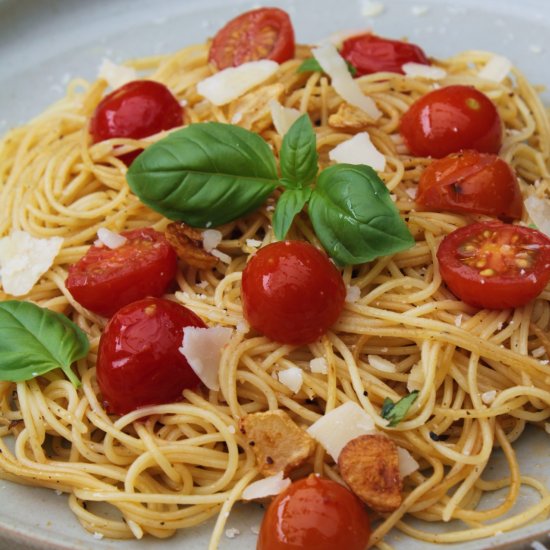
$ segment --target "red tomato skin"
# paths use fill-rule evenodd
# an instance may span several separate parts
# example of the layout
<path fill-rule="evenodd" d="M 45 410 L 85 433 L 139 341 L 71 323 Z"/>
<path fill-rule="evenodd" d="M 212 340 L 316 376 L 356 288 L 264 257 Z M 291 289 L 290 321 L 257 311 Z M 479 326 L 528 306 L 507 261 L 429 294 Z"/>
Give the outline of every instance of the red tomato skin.
<path fill-rule="evenodd" d="M 150 297 L 130 303 L 118 311 L 109 321 L 100 339 L 97 364 L 97 379 L 103 397 L 106 410 L 113 414 L 122 415 L 145 406 L 175 402 L 181 400 L 183 389 L 198 387 L 200 381 L 183 355 L 179 352 L 183 339 L 183 328 L 187 326 L 205 327 L 204 323 L 195 313 L 181 305 L 165 299 Z"/>
<path fill-rule="evenodd" d="M 244 316 L 251 327 L 275 341 L 285 344 L 301 345 L 316 341 L 334 324 L 343 309 L 346 291 L 342 278 L 338 270 L 325 254 L 307 242 L 297 241 L 281 241 L 268 245 L 261 249 L 251 258 L 243 272 L 242 279 L 242 296 Z"/>
<path fill-rule="evenodd" d="M 150 228 L 142 228 L 120 233 L 127 238 L 127 242 L 118 248 L 110 249 L 105 246 L 92 245 L 84 257 L 69 268 L 66 287 L 78 303 L 95 313 L 108 317 L 125 305 L 147 296 L 161 296 L 175 277 L 177 269 L 177 254 L 162 234 Z"/>
<path fill-rule="evenodd" d="M 282 63 L 294 57 L 295 47 L 295 40 L 293 27 L 289 15 L 283 10 L 276 8 L 260 8 L 243 13 L 230 21 L 214 36 L 209 55 L 209 61 L 220 70 L 230 67 L 235 67 L 247 62 L 267 59 Z"/>
<path fill-rule="evenodd" d="M 523 209 L 522 194 L 515 174 L 510 165 L 496 155 L 481 153 L 474 150 L 466 150 L 434 161 L 426 168 L 420 177 L 416 199 L 418 205 L 429 210 L 476 214 L 483 214 L 500 218 L 508 221 L 521 218 Z"/>
<path fill-rule="evenodd" d="M 487 96 L 470 86 L 454 85 L 434 90 L 418 99 L 401 118 L 400 131 L 411 153 L 416 156 L 441 158 L 464 149 L 472 149 L 486 153 L 498 153 L 502 143 L 502 125 L 500 117 L 495 106 Z"/>
<path fill-rule="evenodd" d="M 90 132 L 93 143 L 99 142 L 114 138 L 126 138 L 139 139 L 153 135 L 163 130 L 167 130 L 183 125 L 183 109 L 177 100 L 165 85 L 158 82 L 147 80 L 137 80 L 128 83 L 115 90 L 102 99 L 96 108 L 90 122 Z M 128 165 L 142 151 L 140 150 L 119 157 Z"/>
<path fill-rule="evenodd" d="M 257 550 L 365 550 L 370 536 L 370 520 L 364 506 L 358 498 L 346 488 L 336 482 L 313 475 L 297 481 L 275 498 L 264 515 L 260 530 L 257 546 Z"/>
<path fill-rule="evenodd" d="M 459 299 L 473 307 L 491 309 L 503 309 L 519 307 L 529 302 L 538 296 L 550 281 L 550 239 L 541 232 L 531 228 L 507 224 L 497 221 L 475 223 L 458 229 L 445 237 L 439 247 L 437 254 L 441 276 L 448 287 Z M 482 241 L 485 230 L 495 234 L 489 246 L 497 254 L 490 259 L 487 266 L 476 268 L 466 264 L 464 260 L 465 253 L 459 252 L 478 235 Z M 530 266 L 523 268 L 515 263 L 516 257 L 505 255 L 502 245 L 508 245 L 511 255 L 516 250 L 528 257 Z M 497 274 L 485 278 L 479 272 L 487 267 L 495 267 Z"/>
<path fill-rule="evenodd" d="M 402 67 L 405 63 L 412 62 L 427 65 L 431 64 L 422 49 L 417 45 L 400 41 L 383 38 L 370 33 L 350 37 L 343 42 L 340 54 L 350 63 L 354 66 L 357 72 L 356 77 L 379 72 L 387 72 L 404 74 Z"/>

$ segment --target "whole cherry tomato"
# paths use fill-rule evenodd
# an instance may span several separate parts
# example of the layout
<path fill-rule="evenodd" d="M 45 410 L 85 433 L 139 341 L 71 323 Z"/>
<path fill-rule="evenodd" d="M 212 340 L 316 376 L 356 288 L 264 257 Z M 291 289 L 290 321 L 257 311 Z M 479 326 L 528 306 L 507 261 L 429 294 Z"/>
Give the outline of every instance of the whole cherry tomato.
<path fill-rule="evenodd" d="M 273 340 L 287 344 L 304 344 L 313 342 L 326 332 L 338 318 L 343 308 L 346 290 L 340 273 L 326 255 L 309 243 L 300 241 L 281 241 L 263 247 L 252 257 L 243 272 L 242 279 L 242 299 L 245 318 L 252 327 Z"/>
<path fill-rule="evenodd" d="M 414 44 L 380 37 L 371 33 L 351 37 L 344 41 L 340 52 L 342 56 L 355 67 L 358 76 L 380 72 L 404 73 L 402 66 L 406 63 L 411 62 L 429 65 L 430 62 L 421 48 Z"/>
<path fill-rule="evenodd" d="M 365 550 L 370 536 L 370 520 L 364 506 L 356 496 L 343 486 L 331 480 L 322 478 L 316 475 L 310 475 L 309 477 L 296 481 L 274 499 L 265 514 L 261 526 L 256 550 Z"/>
<path fill-rule="evenodd" d="M 411 153 L 417 156 L 429 156 L 440 158 L 463 149 L 474 149 L 480 152 L 498 153 L 502 142 L 502 125 L 500 117 L 495 106 L 487 96 L 470 86 L 454 85 L 434 90 L 418 99 L 402 117 L 400 131 Z"/>
<path fill-rule="evenodd" d="M 128 83 L 115 90 L 102 99 L 96 108 L 90 122 L 90 133 L 94 143 L 114 138 L 127 138 L 140 139 L 157 133 L 163 130 L 167 130 L 183 125 L 183 110 L 178 101 L 166 86 L 156 81 L 144 80 L 137 80 Z M 136 151 L 120 157 L 128 165 L 142 151 Z"/>
<path fill-rule="evenodd" d="M 497 221 L 474 223 L 456 230 L 445 237 L 439 247 L 437 254 L 441 276 L 451 291 L 464 302 L 475 307 L 493 309 L 504 309 L 522 306 L 538 296 L 550 281 L 550 239 L 535 229 L 514 225 L 510 225 Z"/>
<path fill-rule="evenodd" d="M 246 12 L 231 20 L 215 35 L 209 53 L 209 61 L 215 64 L 218 69 L 238 66 L 246 62 L 267 59 L 281 63 L 293 57 L 295 49 L 295 42 L 293 26 L 287 13 L 279 8 L 260 8 Z"/>
<path fill-rule="evenodd" d="M 417 204 L 431 210 L 464 213 L 484 214 L 508 220 L 521 218 L 523 207 L 522 194 L 516 177 L 510 165 L 496 155 L 480 153 L 473 150 L 466 150 L 434 161 L 426 168 L 420 177 L 416 199 Z"/>
<path fill-rule="evenodd" d="M 126 304 L 147 296 L 161 296 L 175 277 L 177 268 L 177 257 L 174 250 L 162 234 L 150 228 L 143 228 L 120 233 L 128 240 L 121 246 L 112 250 L 105 246 L 92 245 L 84 256 L 69 268 L 66 286 L 76 301 L 89 310 L 104 316 L 109 316 Z"/>
<path fill-rule="evenodd" d="M 146 298 L 126 305 L 111 318 L 100 339 L 97 363 L 97 378 L 106 409 L 111 413 L 123 415 L 143 406 L 175 402 L 181 399 L 183 389 L 198 387 L 200 381 L 179 350 L 182 344 L 184 327 L 206 327 L 201 319 L 189 309 L 177 303 L 161 298 Z"/>

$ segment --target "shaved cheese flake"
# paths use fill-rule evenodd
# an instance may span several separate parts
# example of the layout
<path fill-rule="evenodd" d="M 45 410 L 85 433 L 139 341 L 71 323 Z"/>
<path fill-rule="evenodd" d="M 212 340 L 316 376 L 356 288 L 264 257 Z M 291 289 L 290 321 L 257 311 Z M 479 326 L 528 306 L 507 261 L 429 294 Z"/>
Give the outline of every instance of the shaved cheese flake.
<path fill-rule="evenodd" d="M 370 415 L 354 402 L 349 401 L 327 413 L 308 428 L 307 432 L 322 445 L 336 462 L 340 453 L 344 446 L 351 440 L 361 435 L 378 433 L 377 432 L 374 422 Z"/>
<path fill-rule="evenodd" d="M 183 329 L 183 336 L 182 347 L 178 349 L 184 356 L 195 373 L 206 386 L 212 390 L 219 390 L 218 373 L 222 349 L 229 341 L 233 331 L 229 328 L 219 326 L 206 328 L 200 327 L 192 327 L 188 326 Z"/>
<path fill-rule="evenodd" d="M 550 201 L 547 199 L 542 199 L 533 195 L 526 198 L 524 202 L 525 207 L 533 223 L 537 226 L 538 230 L 550 237 Z"/>
<path fill-rule="evenodd" d="M 346 293 L 345 302 L 349 303 L 353 303 L 357 302 L 360 298 L 361 294 L 361 288 L 355 285 L 347 285 L 346 288 Z"/>
<path fill-rule="evenodd" d="M 393 373 L 397 371 L 396 366 L 392 362 L 377 355 L 368 355 L 367 357 L 370 365 L 377 370 L 384 372 Z"/>
<path fill-rule="evenodd" d="M 246 239 L 246 245 L 251 248 L 258 248 L 262 246 L 263 242 L 263 241 L 255 239 Z"/>
<path fill-rule="evenodd" d="M 127 242 L 127 238 L 117 233 L 113 232 L 106 228 L 99 228 L 97 232 L 97 236 L 99 241 L 104 245 L 111 249 L 115 249 L 120 247 Z"/>
<path fill-rule="evenodd" d="M 208 229 L 202 232 L 203 248 L 208 252 L 210 252 L 217 247 L 220 243 L 222 239 L 222 234 L 220 231 L 212 229 Z"/>
<path fill-rule="evenodd" d="M 0 239 L 0 279 L 5 292 L 13 296 L 22 296 L 28 293 L 38 281 L 43 274 L 51 267 L 62 246 L 64 240 L 60 237 L 42 238 L 35 238 L 25 231 L 15 230 L 10 235 Z"/>
<path fill-rule="evenodd" d="M 295 393 L 299 392 L 303 383 L 303 374 L 302 370 L 298 367 L 290 367 L 286 369 L 278 372 L 277 374 L 279 382 L 280 382 L 291 390 Z"/>
<path fill-rule="evenodd" d="M 318 47 L 312 50 L 312 54 L 319 63 L 324 71 L 331 77 L 332 85 L 337 93 L 347 102 L 363 110 L 376 121 L 382 114 L 372 99 L 364 95 L 356 80 L 350 74 L 346 63 L 339 53 L 334 45 L 329 42 L 325 42 Z"/>
<path fill-rule="evenodd" d="M 402 69 L 406 76 L 421 78 L 424 78 L 432 80 L 439 80 L 444 78 L 447 76 L 447 72 L 443 69 L 439 67 L 435 66 L 412 62 L 409 62 L 402 65 Z"/>
<path fill-rule="evenodd" d="M 497 55 L 493 55 L 483 68 L 479 71 L 478 76 L 481 78 L 499 83 L 506 77 L 512 68 L 512 64 L 510 60 L 503 56 Z"/>
<path fill-rule="evenodd" d="M 231 263 L 231 256 L 228 255 L 217 249 L 214 249 L 210 251 L 210 253 L 224 263 L 229 264 Z"/>
<path fill-rule="evenodd" d="M 277 70 L 279 66 L 275 61 L 267 60 L 261 60 L 244 63 L 237 67 L 232 67 L 222 70 L 203 80 L 197 84 L 197 92 L 206 98 L 212 103 L 219 106 L 224 105 L 236 99 L 254 87 L 262 83 L 274 74 Z"/>
<path fill-rule="evenodd" d="M 301 113 L 298 109 L 283 107 L 277 100 L 273 99 L 268 104 L 270 109 L 273 123 L 277 132 L 281 137 L 285 135 L 296 120 L 300 117 Z"/>
<path fill-rule="evenodd" d="M 386 164 L 386 158 L 372 143 L 368 132 L 361 132 L 346 141 L 339 144 L 329 152 L 329 156 L 330 160 L 340 163 L 357 164 L 365 164 L 370 166 L 377 171 L 384 171 Z"/>
<path fill-rule="evenodd" d="M 116 64 L 108 59 L 104 59 L 99 67 L 98 78 L 105 80 L 111 88 L 116 89 L 132 81 L 137 80 L 138 76 L 134 68 Z"/>
<path fill-rule="evenodd" d="M 361 12 L 363 16 L 368 17 L 376 17 L 383 13 L 385 7 L 383 3 L 370 0 L 363 0 L 361 7 Z"/>
<path fill-rule="evenodd" d="M 411 474 L 419 469 L 419 465 L 418 463 L 407 450 L 398 446 L 397 449 L 398 453 L 399 463 L 400 476 L 403 478 Z"/>
<path fill-rule="evenodd" d="M 311 373 L 327 374 L 328 370 L 328 363 L 324 357 L 317 357 L 309 361 L 309 366 Z"/>
<path fill-rule="evenodd" d="M 289 487 L 291 483 L 290 478 L 284 478 L 282 470 L 276 474 L 254 482 L 247 486 L 242 493 L 242 498 L 245 500 L 254 500 L 277 495 Z"/>

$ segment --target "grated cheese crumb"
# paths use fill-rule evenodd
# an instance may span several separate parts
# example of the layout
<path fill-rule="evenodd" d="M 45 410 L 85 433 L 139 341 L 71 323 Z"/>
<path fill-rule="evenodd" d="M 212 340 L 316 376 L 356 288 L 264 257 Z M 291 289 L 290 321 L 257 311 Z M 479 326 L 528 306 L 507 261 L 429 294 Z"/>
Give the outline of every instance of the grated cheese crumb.
<path fill-rule="evenodd" d="M 349 303 L 353 303 L 357 302 L 360 298 L 361 294 L 361 288 L 355 285 L 347 285 L 346 288 L 346 294 L 345 301 Z"/>
<path fill-rule="evenodd" d="M 497 390 L 491 390 L 481 394 L 481 399 L 484 404 L 489 405 L 495 400 L 497 394 Z"/>
<path fill-rule="evenodd" d="M 263 242 L 259 240 L 253 239 L 246 239 L 246 245 L 251 248 L 258 248 L 262 246 Z"/>
<path fill-rule="evenodd" d="M 288 388 L 295 393 L 299 392 L 303 383 L 303 374 L 302 370 L 298 367 L 290 367 L 277 373 L 279 382 L 280 382 Z"/>
<path fill-rule="evenodd" d="M 462 319 L 463 315 L 462 314 L 458 314 L 455 318 L 454 323 L 456 327 L 460 327 L 462 324 Z"/>
<path fill-rule="evenodd" d="M 226 537 L 232 539 L 239 535 L 240 535 L 240 530 L 236 528 L 227 528 L 225 532 Z"/>
<path fill-rule="evenodd" d="M 212 250 L 216 248 L 220 243 L 223 237 L 221 232 L 217 230 L 212 229 L 208 229 L 202 232 L 203 248 L 208 252 L 212 252 Z"/>
<path fill-rule="evenodd" d="M 324 357 L 317 357 L 309 361 L 309 366 L 311 373 L 327 374 L 328 370 L 328 363 Z"/>
<path fill-rule="evenodd" d="M 104 537 L 103 533 L 95 532 L 93 534 L 93 538 L 99 540 L 103 539 Z"/>

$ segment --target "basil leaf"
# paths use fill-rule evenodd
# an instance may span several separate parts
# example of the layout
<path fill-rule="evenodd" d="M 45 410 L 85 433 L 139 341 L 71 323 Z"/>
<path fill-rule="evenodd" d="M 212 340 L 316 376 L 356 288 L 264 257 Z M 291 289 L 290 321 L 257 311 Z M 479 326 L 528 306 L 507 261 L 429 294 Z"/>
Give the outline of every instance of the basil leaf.
<path fill-rule="evenodd" d="M 312 57 L 313 58 L 308 58 L 303 61 L 297 70 L 298 73 L 307 72 L 323 72 L 322 67 L 316 59 Z M 354 78 L 357 74 L 357 70 L 355 66 L 349 62 L 350 61 L 345 60 L 348 70 Z"/>
<path fill-rule="evenodd" d="M 309 203 L 309 213 L 315 232 L 326 250 L 338 264 L 358 264 L 370 261 L 378 257 L 395 253 L 413 246 L 415 241 L 390 197 L 389 191 L 373 169 L 365 165 L 338 164 L 330 167 L 321 172 Z"/>
<path fill-rule="evenodd" d="M 71 369 L 72 362 L 88 355 L 89 344 L 86 334 L 76 325 L 65 316 L 29 302 L 17 301 L 0 302 L 0 358 L 0 380 L 17 382 L 27 380 L 60 367 L 72 383 L 77 386 L 81 383 Z"/>
<path fill-rule="evenodd" d="M 127 179 L 130 187 L 143 203 L 170 219 L 183 221 L 193 227 L 206 227 L 217 226 L 241 217 L 259 207 L 279 184 L 275 157 L 266 142 L 258 135 L 233 125 L 211 122 L 190 125 L 169 135 L 148 148 L 135 159 L 128 170 Z"/>
<path fill-rule="evenodd" d="M 272 221 L 274 233 L 278 240 L 284 239 L 295 217 L 303 208 L 311 196 L 312 191 L 309 187 L 302 189 L 288 189 L 281 195 L 277 202 Z"/>
<path fill-rule="evenodd" d="M 300 65 L 297 70 L 298 73 L 307 72 L 323 72 L 323 70 L 316 58 L 312 57 L 313 58 L 308 58 L 303 61 Z"/>
<path fill-rule="evenodd" d="M 410 408 L 417 398 L 419 393 L 417 389 L 395 403 L 389 398 L 385 397 L 381 411 L 381 416 L 387 420 L 389 420 L 389 426 L 393 427 L 403 420 Z"/>
<path fill-rule="evenodd" d="M 280 153 L 280 165 L 282 177 L 281 183 L 287 187 L 303 187 L 312 182 L 317 174 L 318 168 L 318 156 L 316 148 L 316 136 L 308 115 L 304 114 L 299 117 L 292 125 L 284 137 Z"/>

